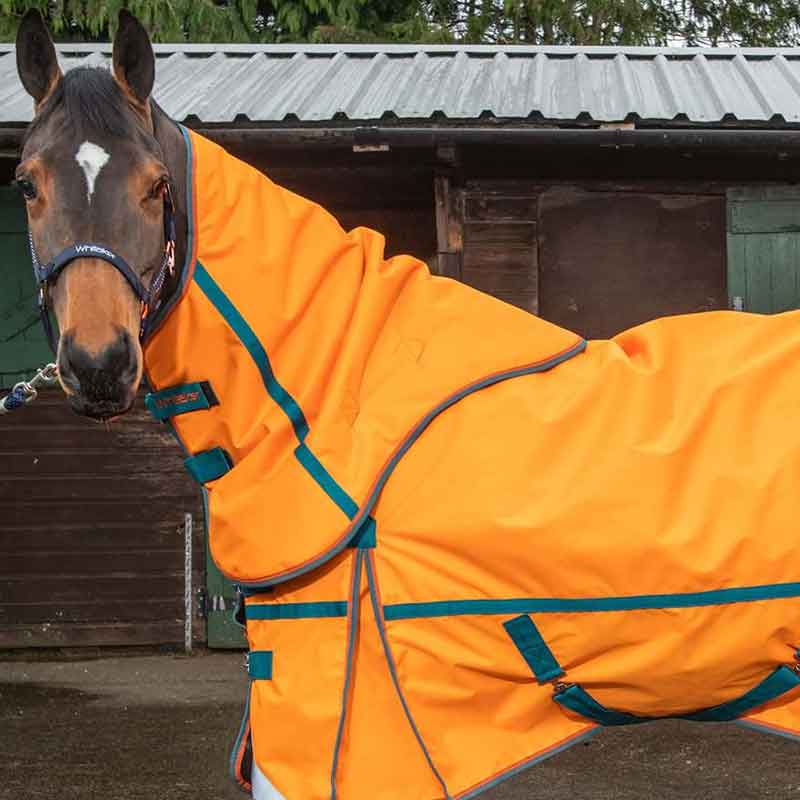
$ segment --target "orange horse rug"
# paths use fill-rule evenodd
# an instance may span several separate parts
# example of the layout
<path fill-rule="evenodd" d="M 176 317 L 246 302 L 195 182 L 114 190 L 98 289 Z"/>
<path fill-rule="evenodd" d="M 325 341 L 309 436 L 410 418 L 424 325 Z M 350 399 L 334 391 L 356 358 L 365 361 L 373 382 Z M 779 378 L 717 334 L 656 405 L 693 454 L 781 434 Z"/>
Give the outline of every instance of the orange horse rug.
<path fill-rule="evenodd" d="M 210 550 L 219 568 L 243 590 L 240 614 L 250 645 L 248 706 L 232 759 L 233 775 L 256 800 L 463 800 L 608 725 L 633 724 L 664 717 L 744 722 L 783 735 L 800 737 L 800 560 L 796 490 L 800 481 L 800 314 L 766 316 L 721 312 L 661 319 L 600 342 L 582 338 L 451 280 L 434 276 L 414 257 L 383 258 L 383 237 L 364 228 L 346 232 L 320 207 L 287 191 L 201 137 L 185 132 L 190 157 L 191 245 L 179 294 L 145 344 L 149 410 L 175 431 L 186 450 L 186 467 L 205 489 Z"/>

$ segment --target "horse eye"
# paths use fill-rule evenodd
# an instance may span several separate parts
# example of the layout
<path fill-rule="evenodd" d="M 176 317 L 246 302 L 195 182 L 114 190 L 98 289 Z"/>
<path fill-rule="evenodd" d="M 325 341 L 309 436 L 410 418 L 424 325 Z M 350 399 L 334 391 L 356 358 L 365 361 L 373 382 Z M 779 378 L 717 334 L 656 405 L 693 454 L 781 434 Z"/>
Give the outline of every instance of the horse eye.
<path fill-rule="evenodd" d="M 36 199 L 37 194 L 36 188 L 33 182 L 28 179 L 23 178 L 16 181 L 18 187 L 26 200 L 29 201 Z"/>
<path fill-rule="evenodd" d="M 150 192 L 150 198 L 155 199 L 159 198 L 163 193 L 165 187 L 169 179 L 165 176 L 161 176 L 153 185 Z"/>

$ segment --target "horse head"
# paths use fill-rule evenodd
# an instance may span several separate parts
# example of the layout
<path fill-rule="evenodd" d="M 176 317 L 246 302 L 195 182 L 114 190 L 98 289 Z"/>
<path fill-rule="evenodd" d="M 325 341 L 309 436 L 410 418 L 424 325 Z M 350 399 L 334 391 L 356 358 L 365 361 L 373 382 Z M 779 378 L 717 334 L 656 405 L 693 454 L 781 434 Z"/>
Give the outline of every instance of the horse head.
<path fill-rule="evenodd" d="M 130 13 L 122 10 L 113 47 L 113 71 L 96 67 L 80 67 L 61 74 L 53 41 L 38 11 L 26 14 L 17 34 L 17 63 L 20 80 L 35 102 L 35 116 L 26 134 L 16 179 L 26 203 L 34 270 L 40 283 L 40 303 L 57 360 L 60 381 L 76 413 L 105 420 L 126 412 L 133 404 L 143 373 L 141 337 L 153 306 L 170 288 L 175 242 L 171 184 L 180 134 L 164 122 L 166 116 L 150 98 L 155 76 L 155 57 L 146 31 Z M 60 336 L 50 335 L 48 309 L 55 314 Z"/>

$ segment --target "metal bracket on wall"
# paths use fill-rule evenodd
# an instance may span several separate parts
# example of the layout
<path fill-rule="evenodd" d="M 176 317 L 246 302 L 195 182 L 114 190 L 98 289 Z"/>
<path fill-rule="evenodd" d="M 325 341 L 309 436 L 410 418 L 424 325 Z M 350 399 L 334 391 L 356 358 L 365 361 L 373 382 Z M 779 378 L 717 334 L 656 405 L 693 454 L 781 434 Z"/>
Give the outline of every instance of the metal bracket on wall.
<path fill-rule="evenodd" d="M 197 589 L 196 596 L 196 607 L 198 616 L 203 619 L 208 619 L 209 607 L 207 590 L 204 586 Z"/>

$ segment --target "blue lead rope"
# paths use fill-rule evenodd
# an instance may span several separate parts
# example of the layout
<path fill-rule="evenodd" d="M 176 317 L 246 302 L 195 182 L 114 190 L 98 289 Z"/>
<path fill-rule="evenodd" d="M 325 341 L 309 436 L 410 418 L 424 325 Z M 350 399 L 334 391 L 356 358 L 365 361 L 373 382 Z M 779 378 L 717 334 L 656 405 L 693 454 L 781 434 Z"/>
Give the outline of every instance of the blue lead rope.
<path fill-rule="evenodd" d="M 18 409 L 26 404 L 26 395 L 22 387 L 18 385 L 5 397 L 0 402 L 0 413 L 6 413 Z"/>
<path fill-rule="evenodd" d="M 57 367 L 55 363 L 51 363 L 39 369 L 30 381 L 23 381 L 16 384 L 8 395 L 0 399 L 0 415 L 8 413 L 29 404 L 37 397 L 38 391 L 37 387 L 42 385 L 55 383 L 57 379 Z"/>

